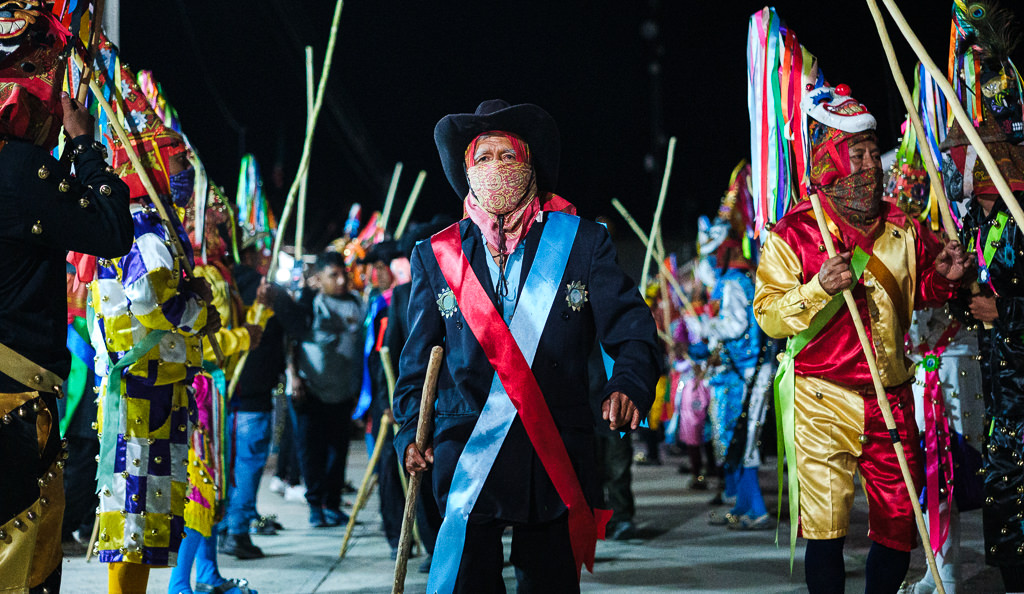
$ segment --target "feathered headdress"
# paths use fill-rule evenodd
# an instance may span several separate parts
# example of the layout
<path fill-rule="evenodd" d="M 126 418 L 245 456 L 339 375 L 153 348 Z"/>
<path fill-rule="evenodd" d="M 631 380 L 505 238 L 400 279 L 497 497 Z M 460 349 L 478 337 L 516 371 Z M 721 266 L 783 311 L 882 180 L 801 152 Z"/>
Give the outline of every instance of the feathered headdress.
<path fill-rule="evenodd" d="M 1024 81 L 1010 57 L 1020 40 L 1020 32 L 1016 24 L 1013 12 L 994 1 L 976 1 L 954 0 L 952 10 L 951 39 L 949 57 L 949 78 L 960 100 L 973 120 L 975 127 L 981 127 L 987 111 L 994 117 L 1003 133 L 1012 144 L 1019 144 L 1024 140 Z"/>

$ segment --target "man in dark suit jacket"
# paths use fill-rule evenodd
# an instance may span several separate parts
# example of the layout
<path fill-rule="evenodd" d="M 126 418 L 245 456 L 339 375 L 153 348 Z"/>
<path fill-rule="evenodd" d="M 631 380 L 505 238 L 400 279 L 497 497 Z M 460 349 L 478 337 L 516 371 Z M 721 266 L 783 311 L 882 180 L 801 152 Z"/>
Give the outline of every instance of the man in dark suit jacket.
<path fill-rule="evenodd" d="M 578 592 L 581 565 L 592 566 L 595 539 L 602 538 L 609 512 L 593 508 L 602 502 L 595 461 L 587 361 L 596 337 L 616 363 L 602 395 L 602 412 L 612 429 L 636 428 L 652 401 L 659 368 L 655 324 L 634 283 L 619 269 L 610 237 L 601 225 L 576 218 L 574 206 L 551 192 L 557 180 L 559 136 L 553 119 L 539 107 L 484 101 L 474 114 L 449 115 L 440 121 L 434 133 L 447 177 L 464 202 L 468 217 L 415 247 L 412 257 L 412 283 L 409 306 L 410 336 L 402 352 L 394 413 L 401 427 L 394 444 L 410 473 L 424 471 L 433 462 L 434 490 L 445 517 L 434 555 L 428 592 L 503 592 L 501 535 L 506 526 L 513 526 L 512 558 L 520 592 Z M 421 391 L 430 350 L 438 344 L 446 349 L 439 382 L 433 445 L 420 452 L 414 443 Z"/>

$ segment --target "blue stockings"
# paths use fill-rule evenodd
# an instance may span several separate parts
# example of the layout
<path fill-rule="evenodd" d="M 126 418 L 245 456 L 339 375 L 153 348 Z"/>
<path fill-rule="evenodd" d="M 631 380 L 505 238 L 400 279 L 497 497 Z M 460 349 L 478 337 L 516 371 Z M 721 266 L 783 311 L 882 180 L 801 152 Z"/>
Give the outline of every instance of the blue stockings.
<path fill-rule="evenodd" d="M 750 467 L 731 471 L 726 473 L 726 493 L 729 494 L 729 480 L 732 476 L 733 487 L 736 497 L 736 504 L 730 513 L 737 516 L 746 515 L 752 519 L 758 518 L 767 513 L 766 508 L 758 481 L 758 468 Z"/>

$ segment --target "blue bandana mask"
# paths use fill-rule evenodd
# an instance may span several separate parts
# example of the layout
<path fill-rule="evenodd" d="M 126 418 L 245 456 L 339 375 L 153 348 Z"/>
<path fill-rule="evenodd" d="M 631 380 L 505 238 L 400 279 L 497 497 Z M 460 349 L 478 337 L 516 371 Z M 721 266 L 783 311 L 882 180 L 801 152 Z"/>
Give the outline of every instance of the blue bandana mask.
<path fill-rule="evenodd" d="M 169 183 L 171 198 L 175 206 L 182 207 L 187 206 L 193 194 L 195 181 L 195 170 L 192 166 L 185 170 L 169 177 Z"/>

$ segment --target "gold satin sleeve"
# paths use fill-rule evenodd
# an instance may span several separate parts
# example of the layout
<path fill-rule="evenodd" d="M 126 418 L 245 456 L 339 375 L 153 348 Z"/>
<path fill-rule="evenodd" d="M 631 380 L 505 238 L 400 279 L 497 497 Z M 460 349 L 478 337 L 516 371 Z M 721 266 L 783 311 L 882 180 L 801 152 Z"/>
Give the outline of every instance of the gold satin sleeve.
<path fill-rule="evenodd" d="M 822 287 L 816 273 L 806 285 L 800 281 L 802 266 L 796 254 L 789 245 L 773 232 L 768 232 L 757 270 L 753 307 L 756 320 L 763 331 L 773 338 L 786 338 L 797 334 L 807 328 L 814 316 L 827 305 L 831 297 Z"/>

